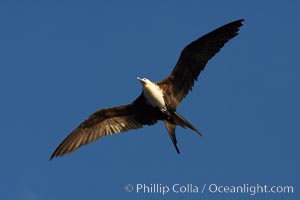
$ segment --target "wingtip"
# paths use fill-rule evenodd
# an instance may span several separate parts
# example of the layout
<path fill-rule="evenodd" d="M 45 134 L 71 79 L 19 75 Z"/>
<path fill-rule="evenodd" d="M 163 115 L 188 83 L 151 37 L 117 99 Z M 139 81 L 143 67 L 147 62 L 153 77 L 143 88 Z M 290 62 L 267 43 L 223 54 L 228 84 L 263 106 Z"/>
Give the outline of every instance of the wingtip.
<path fill-rule="evenodd" d="M 53 154 L 52 154 L 49 160 L 49 163 L 55 156 Z"/>
<path fill-rule="evenodd" d="M 242 18 L 234 21 L 233 20 L 233 24 L 235 22 L 239 22 L 242 23 L 246 20 Z"/>
<path fill-rule="evenodd" d="M 56 150 L 55 152 L 53 152 L 49 160 L 50 161 L 54 159 L 56 157 L 60 157 L 62 155 L 57 154 Z"/>
<path fill-rule="evenodd" d="M 227 23 L 229 24 L 227 24 L 223 26 L 230 25 L 239 26 L 237 27 L 238 29 L 242 26 L 243 26 L 245 20 L 243 19 L 239 19 L 234 21 Z"/>
<path fill-rule="evenodd" d="M 180 153 L 178 146 L 177 148 L 177 143 L 175 146 L 178 156 Z"/>
<path fill-rule="evenodd" d="M 204 135 L 202 132 L 198 131 L 196 132 L 200 135 L 199 136 L 203 137 Z"/>
<path fill-rule="evenodd" d="M 243 19 L 239 19 L 241 20 L 237 20 L 240 22 L 241 26 L 243 25 L 245 20 Z"/>

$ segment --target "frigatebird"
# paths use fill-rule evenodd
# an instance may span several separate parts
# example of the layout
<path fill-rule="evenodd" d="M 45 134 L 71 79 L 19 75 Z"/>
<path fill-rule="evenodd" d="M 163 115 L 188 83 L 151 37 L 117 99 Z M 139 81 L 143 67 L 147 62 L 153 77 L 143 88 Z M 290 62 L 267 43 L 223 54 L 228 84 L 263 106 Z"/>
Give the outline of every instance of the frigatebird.
<path fill-rule="evenodd" d="M 207 63 L 227 42 L 238 34 L 239 29 L 242 25 L 243 19 L 241 19 L 227 24 L 197 39 L 188 45 L 183 49 L 177 62 L 171 74 L 167 77 L 159 82 L 152 82 L 146 78 L 136 78 L 142 83 L 142 92 L 139 97 L 129 104 L 121 106 L 109 108 L 105 108 L 97 111 L 80 124 L 75 130 L 68 135 L 56 149 L 50 158 L 50 160 L 56 157 L 71 153 L 80 147 L 88 144 L 104 136 L 123 132 L 135 129 L 141 128 L 145 125 L 154 125 L 159 120 L 165 121 L 164 122 L 170 137 L 177 152 L 179 155 L 180 152 L 177 146 L 175 131 L 176 126 L 178 125 L 184 128 L 189 128 L 201 136 L 204 135 L 182 116 L 176 112 L 176 108 L 192 88 L 200 73 L 205 67 Z"/>

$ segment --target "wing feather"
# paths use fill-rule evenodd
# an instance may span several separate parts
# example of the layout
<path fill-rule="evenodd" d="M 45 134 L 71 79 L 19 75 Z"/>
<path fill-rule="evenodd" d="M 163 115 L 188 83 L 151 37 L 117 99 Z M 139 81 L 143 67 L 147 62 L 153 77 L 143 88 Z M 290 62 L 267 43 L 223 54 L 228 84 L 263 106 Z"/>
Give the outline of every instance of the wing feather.
<path fill-rule="evenodd" d="M 145 103 L 144 95 L 140 95 L 133 103 L 127 105 L 116 107 L 103 109 L 96 112 L 83 122 L 72 132 L 68 135 L 56 149 L 52 155 L 50 160 L 56 157 L 71 153 L 80 147 L 88 144 L 104 136 L 109 135 L 116 134 L 134 129 L 142 128 L 144 124 L 145 125 L 150 125 L 154 124 L 158 121 L 155 116 L 155 111 L 152 107 Z"/>
<path fill-rule="evenodd" d="M 170 75 L 161 81 L 157 83 L 164 91 L 168 99 L 169 104 L 175 109 L 182 100 L 188 93 L 192 88 L 200 73 L 204 68 L 207 63 L 225 44 L 227 42 L 238 34 L 239 29 L 242 25 L 243 19 L 229 23 L 199 38 L 188 45 L 183 49 L 175 67 Z"/>

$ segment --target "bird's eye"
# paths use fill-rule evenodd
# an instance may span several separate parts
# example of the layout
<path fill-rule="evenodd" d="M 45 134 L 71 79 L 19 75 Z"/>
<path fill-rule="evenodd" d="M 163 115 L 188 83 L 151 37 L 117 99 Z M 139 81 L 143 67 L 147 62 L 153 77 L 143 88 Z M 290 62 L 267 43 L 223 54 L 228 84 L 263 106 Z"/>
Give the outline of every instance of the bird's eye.
<path fill-rule="evenodd" d="M 143 81 L 146 81 L 146 78 L 143 78 Z"/>

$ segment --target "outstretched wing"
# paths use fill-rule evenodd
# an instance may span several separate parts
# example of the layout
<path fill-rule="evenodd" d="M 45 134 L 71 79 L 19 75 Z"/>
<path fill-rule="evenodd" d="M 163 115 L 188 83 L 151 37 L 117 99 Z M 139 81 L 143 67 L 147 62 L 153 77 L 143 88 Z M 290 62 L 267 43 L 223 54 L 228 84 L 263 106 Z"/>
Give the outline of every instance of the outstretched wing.
<path fill-rule="evenodd" d="M 141 95 L 132 103 L 127 105 L 116 107 L 103 109 L 98 111 L 93 114 L 76 128 L 70 135 L 65 138 L 62 142 L 56 149 L 52 155 L 50 160 L 56 157 L 71 153 L 80 147 L 88 144 L 104 136 L 109 135 L 115 134 L 135 129 L 141 128 L 145 125 L 150 125 L 154 124 L 158 121 L 155 117 L 155 110 L 145 102 L 145 99 L 143 95 Z"/>
<path fill-rule="evenodd" d="M 242 25 L 243 19 L 229 23 L 205 35 L 194 41 L 188 45 L 183 49 L 175 67 L 172 72 L 168 77 L 157 83 L 164 91 L 171 107 L 175 109 L 182 100 L 188 93 L 192 88 L 200 73 L 204 68 L 206 64 L 225 44 L 227 42 L 238 34 L 239 29 Z"/>

